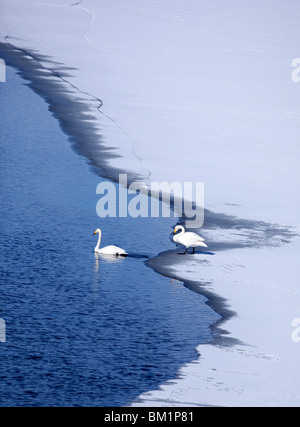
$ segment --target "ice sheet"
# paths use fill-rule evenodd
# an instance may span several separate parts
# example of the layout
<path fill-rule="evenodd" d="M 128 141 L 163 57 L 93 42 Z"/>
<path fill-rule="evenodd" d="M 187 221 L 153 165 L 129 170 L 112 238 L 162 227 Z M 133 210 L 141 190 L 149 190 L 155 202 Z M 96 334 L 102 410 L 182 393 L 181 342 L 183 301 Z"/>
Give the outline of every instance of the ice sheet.
<path fill-rule="evenodd" d="M 76 68 L 69 80 L 82 90 L 102 99 L 104 104 L 102 111 L 114 121 L 105 125 L 107 143 L 116 147 L 125 160 L 115 159 L 114 166 L 121 167 L 125 162 L 128 170 L 138 170 L 147 178 L 150 170 L 153 181 L 204 181 L 206 185 L 206 207 L 250 218 L 282 221 L 297 220 L 295 213 L 300 205 L 295 195 L 300 172 L 297 164 L 299 153 L 299 87 L 292 79 L 292 59 L 299 57 L 299 31 L 298 20 L 300 6 L 295 0 L 287 3 L 247 1 L 237 7 L 234 0 L 205 2 L 163 0 L 157 1 L 85 0 L 76 6 L 67 1 L 12 1 L 1 2 L 2 39 L 7 35 L 14 38 L 7 40 L 19 46 L 37 50 L 60 62 Z"/>

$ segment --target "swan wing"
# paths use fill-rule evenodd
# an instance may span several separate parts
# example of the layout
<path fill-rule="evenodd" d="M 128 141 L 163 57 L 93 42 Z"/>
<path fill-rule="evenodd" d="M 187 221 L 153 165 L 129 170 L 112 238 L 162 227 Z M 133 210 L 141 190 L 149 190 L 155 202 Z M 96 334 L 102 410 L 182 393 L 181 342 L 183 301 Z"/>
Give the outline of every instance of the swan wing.
<path fill-rule="evenodd" d="M 195 233 L 191 232 L 186 232 L 188 233 L 185 233 L 192 242 L 192 240 L 197 241 L 203 241 L 201 242 L 205 241 L 205 239 Z"/>
<path fill-rule="evenodd" d="M 102 254 L 113 255 L 128 255 L 126 251 L 123 249 L 116 246 L 110 245 L 112 246 L 107 246 L 103 248 L 100 248 L 98 253 Z"/>
<path fill-rule="evenodd" d="M 190 247 L 197 247 L 199 246 L 206 247 L 208 246 L 204 243 L 204 239 L 200 236 L 196 234 L 191 232 L 187 232 L 187 233 L 182 234 L 182 236 L 178 236 L 177 242 L 181 244 L 187 248 Z"/>
<path fill-rule="evenodd" d="M 200 246 L 205 248 L 209 247 L 202 241 L 198 243 L 197 242 L 197 246 L 200 247 Z M 196 244 L 194 245 L 196 246 Z"/>

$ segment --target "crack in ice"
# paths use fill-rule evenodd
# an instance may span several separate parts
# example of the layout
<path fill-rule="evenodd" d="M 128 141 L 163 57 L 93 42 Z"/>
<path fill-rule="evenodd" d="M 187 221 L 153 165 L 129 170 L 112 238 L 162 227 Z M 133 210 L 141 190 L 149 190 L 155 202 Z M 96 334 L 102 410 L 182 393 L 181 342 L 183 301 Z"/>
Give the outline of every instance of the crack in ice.
<path fill-rule="evenodd" d="M 133 144 L 132 151 L 132 155 L 139 161 L 141 168 L 147 172 L 147 180 L 149 181 L 152 174 L 150 170 L 145 167 L 143 160 L 136 152 L 137 141 L 133 137 L 114 119 L 102 111 L 101 112 L 102 105 L 103 107 L 103 102 L 97 98 L 101 103 L 100 107 L 98 109 L 99 113 L 101 114 L 117 126 L 121 131 L 123 133 L 131 140 Z M 85 7 L 81 6 L 85 0 L 82 0 L 74 4 L 71 4 L 71 6 L 78 6 L 89 15 L 90 20 L 89 23 L 90 27 L 86 33 L 83 36 L 92 49 L 97 50 L 93 45 L 91 41 L 89 40 L 88 35 L 92 30 L 93 32 L 95 18 L 93 13 Z M 92 95 L 89 94 L 89 96 L 94 96 Z"/>

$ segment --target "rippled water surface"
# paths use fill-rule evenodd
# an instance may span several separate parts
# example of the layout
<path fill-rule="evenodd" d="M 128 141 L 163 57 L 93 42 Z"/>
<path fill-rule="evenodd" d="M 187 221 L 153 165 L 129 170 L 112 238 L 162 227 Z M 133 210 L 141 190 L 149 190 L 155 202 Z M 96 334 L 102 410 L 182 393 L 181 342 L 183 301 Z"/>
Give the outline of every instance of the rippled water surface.
<path fill-rule="evenodd" d="M 0 343 L 0 406 L 121 406 L 127 404 L 144 391 L 156 388 L 160 383 L 175 377 L 177 371 L 184 363 L 197 358 L 195 346 L 211 337 L 209 327 L 217 317 L 206 304 L 203 297 L 190 291 L 177 281 L 158 275 L 145 265 L 145 259 L 173 246 L 168 238 L 175 219 L 99 219 L 96 214 L 96 187 L 100 180 L 73 151 L 67 138 L 49 112 L 46 102 L 31 91 L 12 68 L 8 68 L 7 83 L 0 85 L 0 183 L 1 187 L 0 272 L 0 317 L 6 321 L 6 343 Z M 91 235 L 98 226 L 104 230 L 103 245 L 116 244 L 128 250 L 133 256 L 126 259 L 106 260 L 95 256 L 93 250 L 97 239 Z"/>

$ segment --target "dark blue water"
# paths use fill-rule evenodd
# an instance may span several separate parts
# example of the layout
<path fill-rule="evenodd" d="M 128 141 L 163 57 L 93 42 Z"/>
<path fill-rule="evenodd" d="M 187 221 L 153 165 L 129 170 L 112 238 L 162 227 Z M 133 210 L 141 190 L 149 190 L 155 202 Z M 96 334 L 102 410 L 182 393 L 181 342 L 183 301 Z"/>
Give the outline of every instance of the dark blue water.
<path fill-rule="evenodd" d="M 0 406 L 122 406 L 128 404 L 142 392 L 153 389 L 163 382 L 176 376 L 176 372 L 183 364 L 196 358 L 195 346 L 211 338 L 209 326 L 218 317 L 204 302 L 204 298 L 186 288 L 179 282 L 159 275 L 146 266 L 143 258 L 133 257 L 109 261 L 96 257 L 93 252 L 97 239 L 91 235 L 97 227 L 103 228 L 103 244 L 117 244 L 135 255 L 153 256 L 172 247 L 169 236 L 174 219 L 99 219 L 96 214 L 96 187 L 100 180 L 72 150 L 68 139 L 49 112 L 46 102 L 27 87 L 13 69 L 7 68 L 7 83 L 0 85 L 0 183 L 1 187 L 0 252 L 0 318 L 5 319 L 7 330 L 7 343 L 0 343 Z"/>

